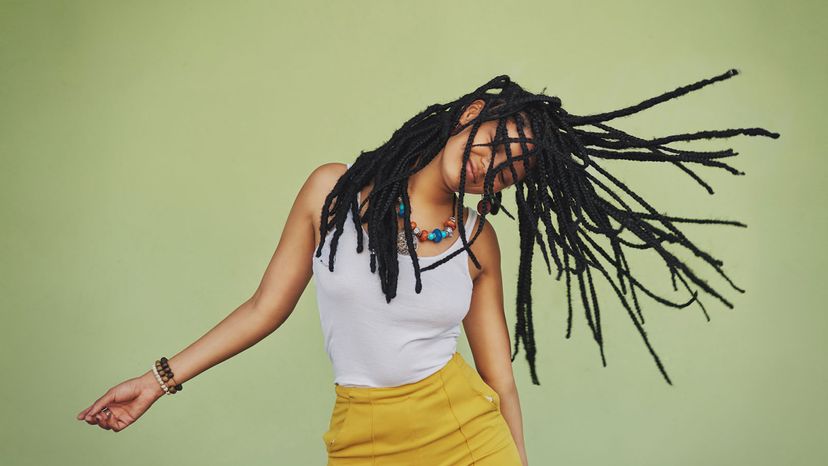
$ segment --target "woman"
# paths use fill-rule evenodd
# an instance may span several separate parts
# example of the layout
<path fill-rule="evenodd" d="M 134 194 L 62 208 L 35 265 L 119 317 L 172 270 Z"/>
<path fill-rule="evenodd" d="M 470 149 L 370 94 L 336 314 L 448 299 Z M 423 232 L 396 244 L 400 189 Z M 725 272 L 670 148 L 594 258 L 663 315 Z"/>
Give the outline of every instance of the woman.
<path fill-rule="evenodd" d="M 160 396 L 179 392 L 187 380 L 258 342 L 285 322 L 310 279 L 314 275 L 325 345 L 335 371 L 335 401 L 328 430 L 322 435 L 330 464 L 527 465 L 520 406 L 511 364 L 522 340 L 533 383 L 537 385 L 531 302 L 531 260 L 537 242 L 551 275 L 550 256 L 566 279 L 571 326 L 571 276 L 576 276 L 587 321 L 603 355 L 600 312 L 591 274 L 597 271 L 607 280 L 638 330 L 666 381 L 672 383 L 644 333 L 636 288 L 664 304 L 681 308 L 699 300 L 690 282 L 727 305 L 732 305 L 662 245 L 665 241 L 686 247 L 726 278 L 720 262 L 688 240 L 674 223 L 691 222 L 743 225 L 737 222 L 673 217 L 661 214 L 598 163 L 601 158 L 671 163 L 712 191 L 685 163 L 698 163 L 742 174 L 719 159 L 737 154 L 730 149 L 700 152 L 669 147 L 669 142 L 747 135 L 777 138 L 779 134 L 755 127 L 685 134 L 645 140 L 606 125 L 607 120 L 623 117 L 737 74 L 732 70 L 613 112 L 578 117 L 563 110 L 560 98 L 526 92 L 504 74 L 449 104 L 434 104 L 405 123 L 380 148 L 362 154 L 351 164 L 325 163 L 311 173 L 295 199 L 279 243 L 255 294 L 203 337 L 168 360 L 160 358 L 148 373 L 117 385 L 77 415 L 78 419 L 118 432 L 132 423 Z M 521 250 L 513 353 L 504 316 L 499 241 L 486 216 L 501 211 L 514 218 L 501 204 L 501 191 L 514 184 Z M 655 250 L 691 296 L 688 301 L 676 303 L 656 295 L 632 276 L 622 246 Z M 455 350 L 461 322 L 473 354 L 474 368 Z M 464 207 L 465 193 L 484 195 L 474 210 Z M 630 206 L 621 193 L 640 204 L 642 211 Z M 610 253 L 594 238 L 610 241 Z M 615 280 L 604 263 L 614 266 Z"/>

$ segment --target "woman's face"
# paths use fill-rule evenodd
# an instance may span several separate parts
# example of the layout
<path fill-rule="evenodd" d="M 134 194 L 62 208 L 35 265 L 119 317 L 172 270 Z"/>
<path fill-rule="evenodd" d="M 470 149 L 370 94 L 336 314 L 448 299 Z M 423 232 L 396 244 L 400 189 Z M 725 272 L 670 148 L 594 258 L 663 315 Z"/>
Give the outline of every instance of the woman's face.
<path fill-rule="evenodd" d="M 497 120 L 483 122 L 476 133 L 468 162 L 464 168 L 462 164 L 463 152 L 472 129 L 470 125 L 459 133 L 449 138 L 444 148 L 441 167 L 444 179 L 456 192 L 460 192 L 460 175 L 462 170 L 466 170 L 464 192 L 475 194 L 483 194 L 483 181 L 491 163 L 491 168 L 508 160 L 504 145 L 494 148 L 481 144 L 490 144 L 495 138 Z M 527 168 L 522 161 L 515 161 L 512 165 L 517 175 L 516 181 L 509 168 L 499 171 L 494 179 L 492 191 L 497 192 L 525 178 Z M 459 119 L 464 124 L 476 117 L 485 102 L 481 100 L 475 100 Z M 509 138 L 520 138 L 514 118 L 510 116 L 506 124 Z M 532 139 L 533 135 L 528 123 L 528 116 L 522 112 L 524 137 Z M 511 142 L 510 146 L 512 158 L 521 155 L 523 151 L 520 142 Z M 531 170 L 536 163 L 536 156 L 531 155 L 525 161 Z M 534 149 L 534 144 L 526 142 L 528 150 Z M 494 153 L 494 163 L 491 162 Z M 504 139 L 502 134 L 499 139 Z"/>

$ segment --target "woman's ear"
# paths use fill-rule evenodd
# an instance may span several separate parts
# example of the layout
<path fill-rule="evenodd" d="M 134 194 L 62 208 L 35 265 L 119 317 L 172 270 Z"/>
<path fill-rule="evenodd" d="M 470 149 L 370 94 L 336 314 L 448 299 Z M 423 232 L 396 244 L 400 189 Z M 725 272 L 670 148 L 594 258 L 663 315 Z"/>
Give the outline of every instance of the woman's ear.
<path fill-rule="evenodd" d="M 482 99 L 475 99 L 464 108 L 459 119 L 458 124 L 465 124 L 473 120 L 479 116 L 482 110 L 485 106 L 485 101 Z"/>

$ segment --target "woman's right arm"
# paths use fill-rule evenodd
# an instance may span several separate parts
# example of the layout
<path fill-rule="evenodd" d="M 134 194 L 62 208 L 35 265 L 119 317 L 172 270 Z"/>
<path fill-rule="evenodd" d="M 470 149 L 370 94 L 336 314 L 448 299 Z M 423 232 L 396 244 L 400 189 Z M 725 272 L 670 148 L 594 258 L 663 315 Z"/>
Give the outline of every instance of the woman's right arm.
<path fill-rule="evenodd" d="M 254 294 L 204 335 L 168 360 L 169 367 L 173 371 L 175 382 L 182 384 L 211 367 L 249 348 L 277 329 L 290 315 L 312 276 L 312 257 L 316 244 L 315 226 L 325 197 L 343 171 L 341 163 L 326 163 L 317 168 L 310 174 L 297 195 L 285 223 L 279 243 Z M 151 369 L 142 375 L 114 386 L 90 406 L 79 413 L 76 419 L 118 432 L 133 422 L 164 394 Z M 108 418 L 99 411 L 105 406 L 109 407 L 113 417 Z"/>

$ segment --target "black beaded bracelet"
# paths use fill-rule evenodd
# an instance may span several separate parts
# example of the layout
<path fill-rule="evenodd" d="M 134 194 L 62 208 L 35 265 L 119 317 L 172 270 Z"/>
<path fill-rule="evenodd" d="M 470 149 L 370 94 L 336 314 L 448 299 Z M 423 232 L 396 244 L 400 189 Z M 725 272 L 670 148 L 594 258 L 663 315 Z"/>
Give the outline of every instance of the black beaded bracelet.
<path fill-rule="evenodd" d="M 169 367 L 167 357 L 163 357 L 159 360 L 156 360 L 152 368 L 155 376 L 165 394 L 171 395 L 183 390 L 183 385 L 175 382 L 173 372 Z M 172 385 L 167 384 L 168 381 L 172 381 Z"/>

